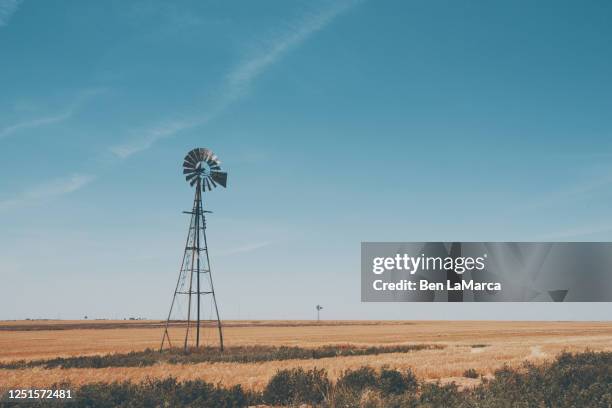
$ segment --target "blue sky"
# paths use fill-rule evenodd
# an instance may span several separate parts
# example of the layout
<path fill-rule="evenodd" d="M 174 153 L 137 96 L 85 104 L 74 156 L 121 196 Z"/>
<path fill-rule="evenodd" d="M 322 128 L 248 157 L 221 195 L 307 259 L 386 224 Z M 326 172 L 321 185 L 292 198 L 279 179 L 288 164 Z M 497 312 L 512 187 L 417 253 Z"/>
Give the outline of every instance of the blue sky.
<path fill-rule="evenodd" d="M 261 1 L 257 2 L 159 1 L 55 2 L 0 0 L 0 172 L 0 318 L 163 316 L 169 305 L 188 222 L 181 211 L 190 207 L 193 193 L 180 175 L 183 155 L 194 146 L 209 147 L 217 153 L 229 175 L 228 189 L 210 194 L 209 241 L 222 318 L 313 318 L 317 302 L 323 304 L 326 318 L 483 318 L 610 319 L 602 305 L 466 305 L 360 304 L 359 253 L 360 241 L 543 240 L 610 240 L 612 236 L 612 114 L 611 4 L 606 1 L 471 2 L 435 1 Z"/>

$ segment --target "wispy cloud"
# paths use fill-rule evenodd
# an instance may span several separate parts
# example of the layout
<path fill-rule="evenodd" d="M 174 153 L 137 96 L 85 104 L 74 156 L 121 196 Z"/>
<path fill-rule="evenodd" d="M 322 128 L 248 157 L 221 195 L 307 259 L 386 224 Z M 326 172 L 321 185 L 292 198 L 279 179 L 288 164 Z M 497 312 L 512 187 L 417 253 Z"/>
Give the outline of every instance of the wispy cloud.
<path fill-rule="evenodd" d="M 44 115 L 29 119 L 1 128 L 0 129 L 0 140 L 13 134 L 26 129 L 34 128 L 63 122 L 71 118 L 81 108 L 84 103 L 94 96 L 105 91 L 102 89 L 89 89 L 80 93 L 80 95 L 66 108 L 62 111 L 57 112 L 53 114 Z"/>
<path fill-rule="evenodd" d="M 182 120 L 176 120 L 165 123 L 162 123 L 139 132 L 134 132 L 139 135 L 127 143 L 111 147 L 110 151 L 116 156 L 123 159 L 141 151 L 148 149 L 156 142 L 162 139 L 170 137 L 181 131 L 195 126 L 194 121 L 184 119 Z"/>
<path fill-rule="evenodd" d="M 65 194 L 69 194 L 78 190 L 92 182 L 96 177 L 86 174 L 74 174 L 68 177 L 56 179 L 33 187 L 23 191 L 14 197 L 0 201 L 0 210 L 18 207 L 24 205 L 49 200 Z"/>
<path fill-rule="evenodd" d="M 270 41 L 264 46 L 262 51 L 256 53 L 250 58 L 246 59 L 227 75 L 227 98 L 232 100 L 241 96 L 247 91 L 253 80 L 259 76 L 268 68 L 277 62 L 292 49 L 298 46 L 306 40 L 313 34 L 322 29 L 329 24 L 339 15 L 355 5 L 356 1 L 345 1 L 336 3 L 331 7 L 321 10 L 308 12 L 297 22 L 289 25 L 286 31 Z"/>
<path fill-rule="evenodd" d="M 0 129 L 0 139 L 10 136 L 12 134 L 22 130 L 30 128 L 34 128 L 46 125 L 62 122 L 70 118 L 74 113 L 74 109 L 70 109 L 63 112 L 53 115 L 39 117 L 28 120 L 11 125 Z"/>
<path fill-rule="evenodd" d="M 224 251 L 220 251 L 218 255 L 223 256 L 233 255 L 241 253 L 251 252 L 256 250 L 270 245 L 271 242 L 265 241 L 263 242 L 258 242 L 246 244 L 242 246 L 234 248 Z"/>
<path fill-rule="evenodd" d="M 336 3 L 332 6 L 324 9 L 306 13 L 280 33 L 264 43 L 265 44 L 246 57 L 225 76 L 224 82 L 218 98 L 213 103 L 211 109 L 207 112 L 192 118 L 163 122 L 144 130 L 136 137 L 122 144 L 114 146 L 110 149 L 113 154 L 121 158 L 126 158 L 134 154 L 147 149 L 154 145 L 157 141 L 174 136 L 180 132 L 206 123 L 221 113 L 229 106 L 247 93 L 253 82 L 270 67 L 279 61 L 289 52 L 300 45 L 315 33 L 331 23 L 335 18 L 355 5 L 357 1 L 350 0 Z"/>
<path fill-rule="evenodd" d="M 13 15 L 17 10 L 22 0 L 0 0 L 0 27 L 6 26 Z"/>

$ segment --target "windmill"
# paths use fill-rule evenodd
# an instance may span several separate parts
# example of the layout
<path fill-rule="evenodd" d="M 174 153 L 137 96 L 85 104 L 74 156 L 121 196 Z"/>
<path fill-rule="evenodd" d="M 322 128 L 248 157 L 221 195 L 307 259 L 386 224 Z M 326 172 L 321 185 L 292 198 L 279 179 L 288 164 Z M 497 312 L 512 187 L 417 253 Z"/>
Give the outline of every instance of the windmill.
<path fill-rule="evenodd" d="M 201 314 L 202 298 L 207 297 L 211 299 L 214 313 L 210 321 L 215 322 L 218 329 L 220 350 L 223 351 L 223 339 L 222 326 L 214 290 L 209 254 L 205 230 L 206 226 L 205 213 L 212 213 L 203 209 L 204 193 L 211 190 L 219 185 L 226 187 L 227 173 L 221 170 L 219 159 L 215 156 L 211 150 L 204 148 L 195 148 L 185 156 L 183 164 L 183 173 L 190 186 L 195 188 L 195 193 L 192 210 L 183 212 L 191 215 L 186 244 L 177 282 L 166 322 L 160 349 L 162 351 L 167 340 L 168 347 L 172 347 L 169 330 L 169 326 L 177 320 L 171 320 L 172 314 L 180 300 L 186 298 L 186 326 L 183 347 L 187 353 L 190 346 L 190 336 L 195 328 L 195 337 L 192 341 L 195 348 L 199 348 L 201 341 Z"/>
<path fill-rule="evenodd" d="M 317 321 L 320 321 L 320 312 L 323 308 L 324 307 L 318 304 L 316 305 L 317 315 Z"/>

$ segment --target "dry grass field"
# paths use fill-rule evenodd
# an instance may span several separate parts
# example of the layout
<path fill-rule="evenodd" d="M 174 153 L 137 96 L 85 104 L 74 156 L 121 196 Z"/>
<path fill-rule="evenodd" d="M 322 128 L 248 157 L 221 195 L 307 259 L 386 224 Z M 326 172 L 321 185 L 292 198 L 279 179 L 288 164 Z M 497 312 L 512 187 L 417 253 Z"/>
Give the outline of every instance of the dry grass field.
<path fill-rule="evenodd" d="M 296 367 L 313 368 L 325 368 L 333 379 L 344 370 L 367 365 L 374 367 L 412 368 L 419 377 L 429 379 L 454 380 L 465 385 L 473 380 L 462 378 L 462 372 L 471 367 L 486 375 L 505 364 L 517 366 L 524 360 L 539 361 L 552 358 L 562 351 L 612 351 L 612 322 L 521 322 L 445 321 L 330 321 L 319 324 L 305 321 L 230 321 L 225 324 L 224 335 L 227 346 L 250 345 L 281 345 L 311 347 L 333 344 L 374 345 L 407 344 L 444 344 L 444 349 L 373 355 L 326 358 L 311 360 L 270 361 L 255 363 L 207 363 L 176 365 L 163 363 L 147 367 L 129 367 L 46 369 L 40 367 L 23 369 L 0 369 L 0 390 L 16 387 L 36 387 L 47 386 L 57 382 L 68 381 L 76 385 L 93 382 L 122 380 L 139 381 L 147 377 L 160 378 L 171 376 L 181 380 L 197 378 L 226 385 L 241 384 L 247 388 L 261 389 L 278 369 Z M 135 351 L 159 347 L 162 331 L 160 321 L 21 321 L 17 322 L 0 322 L 0 362 Z M 178 326 L 170 331 L 177 340 L 181 330 Z M 207 329 L 213 339 L 215 332 Z"/>

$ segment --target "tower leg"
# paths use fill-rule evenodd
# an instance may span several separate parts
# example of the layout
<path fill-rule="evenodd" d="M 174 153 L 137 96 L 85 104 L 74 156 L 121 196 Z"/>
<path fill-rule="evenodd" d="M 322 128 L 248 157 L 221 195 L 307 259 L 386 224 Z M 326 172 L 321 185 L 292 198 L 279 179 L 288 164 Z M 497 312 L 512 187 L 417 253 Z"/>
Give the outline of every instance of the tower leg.
<path fill-rule="evenodd" d="M 197 298 L 197 312 L 196 335 L 196 348 L 199 348 L 200 340 L 200 309 L 201 311 L 200 302 L 201 293 L 200 284 L 200 277 L 201 273 L 200 266 L 200 216 L 203 212 L 201 198 L 201 193 L 200 182 L 197 185 L 196 199 L 196 203 L 197 209 L 195 217 L 196 217 L 196 243 L 195 247 L 197 252 L 196 257 Z"/>
<path fill-rule="evenodd" d="M 190 271 L 189 275 L 190 275 L 189 283 L 188 296 L 188 302 L 187 323 L 185 336 L 184 343 L 184 351 L 187 352 L 188 350 L 188 339 L 191 320 L 191 311 L 193 288 L 193 278 L 194 258 L 195 252 L 192 246 L 192 251 Z M 196 227 L 195 233 L 198 234 Z M 190 249 L 186 248 L 186 251 Z M 199 293 L 198 296 L 199 299 Z"/>
<path fill-rule="evenodd" d="M 194 200 L 194 204 L 192 214 L 192 221 L 190 224 L 190 232 L 192 233 L 191 246 L 189 246 L 189 240 L 184 253 L 191 251 L 190 265 L 188 269 L 189 273 L 188 305 L 185 339 L 184 340 L 184 351 L 188 353 L 188 340 L 191 321 L 192 293 L 193 295 L 193 277 L 195 256 L 199 258 L 199 251 L 196 251 L 196 240 L 199 235 L 198 222 L 198 207 L 197 205 L 198 201 L 199 182 L 197 185 L 196 196 Z M 187 272 L 187 270 L 183 270 L 183 274 Z M 199 292 L 198 294 L 198 302 L 199 300 Z"/>

